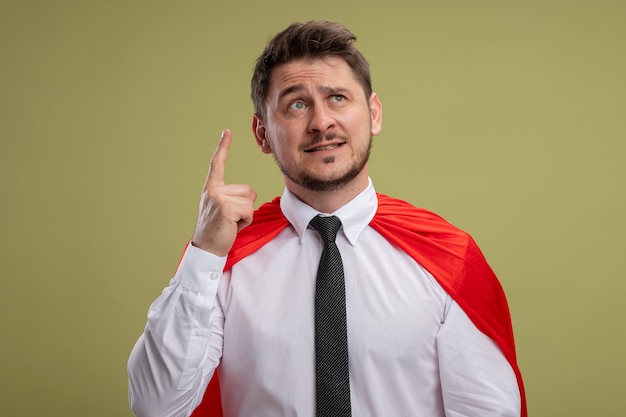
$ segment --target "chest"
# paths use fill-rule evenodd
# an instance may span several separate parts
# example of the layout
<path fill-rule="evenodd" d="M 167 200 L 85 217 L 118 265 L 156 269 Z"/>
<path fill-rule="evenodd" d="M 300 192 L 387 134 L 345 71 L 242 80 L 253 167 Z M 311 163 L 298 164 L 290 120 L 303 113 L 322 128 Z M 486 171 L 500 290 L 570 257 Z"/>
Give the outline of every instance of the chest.
<path fill-rule="evenodd" d="M 375 353 L 377 357 L 386 356 L 391 360 L 415 357 L 416 347 L 434 351 L 435 346 L 423 344 L 427 340 L 433 341 L 443 319 L 447 296 L 430 274 L 403 252 L 392 246 L 373 230 L 367 229 L 356 245 L 351 245 L 339 234 L 337 241 L 344 265 L 346 292 L 346 306 L 350 355 L 356 360 L 366 359 Z M 225 315 L 225 343 L 276 352 L 286 358 L 311 355 L 314 337 L 314 304 L 315 282 L 322 245 L 314 234 L 303 240 L 287 232 L 232 268 L 229 278 L 223 281 L 218 295 Z"/>

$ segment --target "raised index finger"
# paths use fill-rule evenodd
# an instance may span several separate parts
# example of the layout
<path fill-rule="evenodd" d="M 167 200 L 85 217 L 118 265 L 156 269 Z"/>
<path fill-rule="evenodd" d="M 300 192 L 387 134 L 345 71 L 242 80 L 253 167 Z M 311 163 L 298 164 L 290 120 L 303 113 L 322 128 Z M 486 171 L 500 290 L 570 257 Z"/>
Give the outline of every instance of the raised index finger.
<path fill-rule="evenodd" d="M 209 170 L 206 182 L 207 186 L 214 185 L 224 185 L 224 174 L 226 162 L 226 158 L 231 144 L 231 131 L 226 128 L 222 133 L 214 154 L 211 159 Z"/>

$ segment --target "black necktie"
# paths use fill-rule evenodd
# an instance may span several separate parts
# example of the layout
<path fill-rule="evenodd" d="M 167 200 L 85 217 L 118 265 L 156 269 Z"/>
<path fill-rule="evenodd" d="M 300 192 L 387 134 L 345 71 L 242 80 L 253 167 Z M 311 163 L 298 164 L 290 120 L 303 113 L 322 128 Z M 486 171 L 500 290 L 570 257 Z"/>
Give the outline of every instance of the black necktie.
<path fill-rule="evenodd" d="M 317 276 L 315 299 L 315 340 L 316 362 L 316 401 L 318 417 L 347 417 L 351 415 L 348 354 L 345 297 L 345 288 L 343 266 L 340 253 L 335 243 L 336 234 L 341 225 L 341 221 L 335 216 L 328 217 L 316 216 L 310 223 L 320 234 L 324 243 Z"/>

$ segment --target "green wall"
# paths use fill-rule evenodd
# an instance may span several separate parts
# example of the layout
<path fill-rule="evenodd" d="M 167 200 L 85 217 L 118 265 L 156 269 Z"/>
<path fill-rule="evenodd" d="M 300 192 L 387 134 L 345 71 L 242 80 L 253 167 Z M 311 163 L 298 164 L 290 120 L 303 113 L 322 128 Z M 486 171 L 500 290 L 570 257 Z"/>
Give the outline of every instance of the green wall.
<path fill-rule="evenodd" d="M 358 44 L 371 61 L 374 85 L 384 105 L 384 131 L 375 141 L 371 171 L 377 190 L 432 209 L 473 234 L 502 281 L 509 298 L 516 333 L 519 360 L 526 382 L 531 416 L 624 416 L 623 390 L 626 384 L 626 334 L 624 330 L 626 175 L 626 1 L 319 1 L 306 3 L 281 1 L 5 1 L 0 2 L 0 373 L 0 416 L 128 416 L 125 361 L 143 327 L 148 306 L 166 285 L 193 230 L 200 191 L 220 130 L 231 127 L 235 141 L 228 160 L 227 181 L 251 183 L 263 201 L 282 192 L 282 182 L 271 158 L 258 152 L 250 131 L 249 79 L 253 62 L 269 37 L 292 21 L 319 18 L 342 21 L 359 36 Z"/>

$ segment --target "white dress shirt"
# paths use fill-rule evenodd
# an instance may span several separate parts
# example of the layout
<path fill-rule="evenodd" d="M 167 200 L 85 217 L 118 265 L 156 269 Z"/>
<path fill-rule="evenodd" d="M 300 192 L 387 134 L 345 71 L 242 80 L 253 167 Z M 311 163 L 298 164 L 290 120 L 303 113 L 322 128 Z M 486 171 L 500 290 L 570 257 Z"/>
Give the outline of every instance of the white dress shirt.
<path fill-rule="evenodd" d="M 226 258 L 216 256 L 189 245 L 174 278 L 150 308 L 145 331 L 136 344 L 129 360 L 129 394 L 132 411 L 138 416 L 188 416 L 199 403 L 210 379 L 218 365 L 224 416 L 315 416 L 314 301 L 315 279 L 322 247 L 321 237 L 307 225 L 318 212 L 285 190 L 280 206 L 290 225 L 267 244 L 223 274 Z M 401 417 L 520 416 L 520 396 L 514 372 L 495 343 L 476 328 L 466 315 L 426 270 L 368 226 L 377 209 L 377 197 L 371 182 L 369 187 L 348 204 L 333 213 L 343 222 L 336 240 L 344 262 L 352 413 L 354 417 L 393 416 Z"/>

